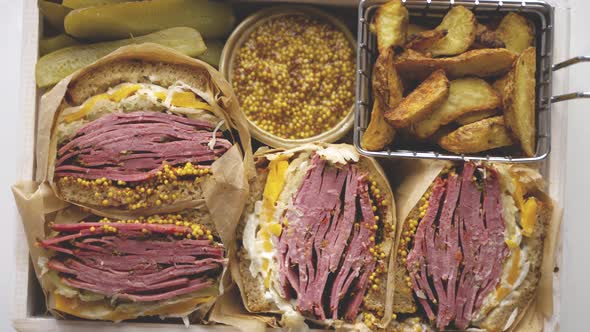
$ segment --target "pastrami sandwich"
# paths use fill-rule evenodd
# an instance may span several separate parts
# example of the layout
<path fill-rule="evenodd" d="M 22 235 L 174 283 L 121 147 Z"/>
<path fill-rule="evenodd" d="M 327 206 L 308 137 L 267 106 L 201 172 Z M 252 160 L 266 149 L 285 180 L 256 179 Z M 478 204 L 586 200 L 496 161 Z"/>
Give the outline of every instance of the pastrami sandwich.
<path fill-rule="evenodd" d="M 402 324 L 392 323 L 401 332 L 410 325 L 422 326 L 426 323 L 439 330 L 473 328 L 488 331 L 503 331 L 509 329 L 521 316 L 535 295 L 540 276 L 544 235 L 552 208 L 551 202 L 542 190 L 542 180 L 538 172 L 523 166 L 485 163 L 479 164 L 469 162 L 450 167 L 441 172 L 405 220 L 399 222 L 401 235 L 398 247 L 394 310 L 401 320 L 405 317 L 413 317 Z M 416 320 L 416 313 L 426 319 Z"/>
<path fill-rule="evenodd" d="M 69 202 L 92 209 L 123 213 L 143 214 L 150 213 L 175 212 L 203 201 L 204 184 L 212 174 L 213 164 L 230 150 L 239 137 L 249 141 L 243 120 L 234 117 L 239 110 L 229 84 L 216 72 L 196 60 L 179 61 L 165 60 L 179 55 L 154 46 L 146 50 L 138 46 L 136 54 L 114 57 L 85 69 L 70 80 L 62 100 L 55 114 L 49 153 L 48 178 L 59 197 Z M 240 121 L 242 133 L 232 132 Z"/>
<path fill-rule="evenodd" d="M 390 267 L 390 253 L 393 242 L 395 223 L 395 210 L 392 192 L 380 166 L 373 159 L 360 156 L 351 145 L 308 144 L 291 150 L 273 150 L 259 151 L 255 156 L 256 174 L 251 185 L 251 195 L 238 230 L 238 261 L 232 272 L 240 288 L 244 303 L 249 312 L 282 314 L 282 326 L 293 327 L 306 321 L 321 325 L 364 324 L 369 327 L 385 326 L 391 317 L 393 293 Z"/>
<path fill-rule="evenodd" d="M 123 220 L 110 219 L 92 216 L 79 223 L 51 224 L 52 235 L 38 242 L 39 246 L 49 251 L 46 258 L 40 258 L 38 263 L 43 271 L 41 277 L 44 289 L 48 294 L 49 306 L 59 313 L 87 319 L 121 321 L 145 316 L 178 317 L 187 319 L 189 314 L 204 315 L 220 293 L 221 278 L 226 266 L 226 251 L 212 225 L 204 220 L 202 213 L 188 212 L 174 215 L 156 215 Z"/>

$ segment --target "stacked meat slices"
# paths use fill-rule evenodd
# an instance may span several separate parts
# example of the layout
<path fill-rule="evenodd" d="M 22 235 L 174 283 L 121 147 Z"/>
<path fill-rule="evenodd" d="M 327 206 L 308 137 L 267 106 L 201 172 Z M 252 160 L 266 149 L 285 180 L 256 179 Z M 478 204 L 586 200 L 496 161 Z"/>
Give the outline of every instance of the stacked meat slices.
<path fill-rule="evenodd" d="M 438 328 L 443 329 L 454 321 L 457 328 L 464 329 L 468 327 L 473 313 L 478 311 L 484 299 L 498 284 L 502 269 L 502 265 L 509 252 L 504 240 L 503 234 L 505 227 L 502 215 L 501 193 L 498 175 L 495 170 L 488 168 L 481 168 L 483 179 L 479 189 L 475 175 L 476 165 L 466 162 L 461 176 L 450 174 L 446 180 L 438 178 L 433 185 L 428 208 L 416 231 L 413 248 L 408 256 L 407 265 L 413 289 L 430 320 L 435 320 Z"/>
<path fill-rule="evenodd" d="M 80 223 L 76 224 L 54 224 L 51 229 L 60 232 L 59 236 L 38 242 L 40 246 L 58 252 L 46 265 L 50 269 L 59 272 L 63 283 L 71 287 L 89 291 L 118 299 L 139 302 L 159 301 L 198 291 L 215 285 L 226 262 L 224 258 L 224 249 L 221 244 L 208 240 L 178 238 L 191 232 L 191 228 L 172 224 Z"/>
<path fill-rule="evenodd" d="M 344 317 L 351 321 L 357 314 L 368 286 L 369 276 L 375 267 L 375 259 L 369 250 L 375 244 L 369 239 L 375 236 L 375 217 L 369 195 L 366 174 L 362 174 L 354 165 L 347 165 L 341 168 L 330 166 L 316 155 L 312 160 L 312 165 L 292 202 L 292 209 L 287 212 L 288 227 L 283 231 L 279 241 L 279 274 L 280 282 L 287 298 L 295 298 L 298 310 L 320 319 Z"/>
<path fill-rule="evenodd" d="M 231 147 L 231 143 L 223 137 L 221 131 L 213 134 L 214 128 L 210 122 L 188 119 L 177 115 L 153 112 L 133 112 L 131 113 L 115 113 L 104 116 L 80 128 L 73 139 L 59 149 L 55 172 L 56 176 L 71 176 L 95 179 L 105 178 L 130 182 L 145 180 L 155 175 L 162 167 L 163 163 L 170 165 L 178 165 L 190 162 L 196 164 L 209 164 Z"/>

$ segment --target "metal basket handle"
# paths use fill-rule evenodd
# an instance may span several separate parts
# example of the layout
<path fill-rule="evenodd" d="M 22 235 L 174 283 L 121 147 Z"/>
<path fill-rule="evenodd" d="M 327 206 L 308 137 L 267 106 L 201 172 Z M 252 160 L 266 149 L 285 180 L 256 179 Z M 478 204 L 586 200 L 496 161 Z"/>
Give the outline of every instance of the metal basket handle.
<path fill-rule="evenodd" d="M 554 103 L 573 99 L 584 98 L 590 98 L 590 92 L 585 92 L 582 91 L 578 92 L 574 92 L 550 97 L 550 103 Z M 569 66 L 580 63 L 585 62 L 590 62 L 590 56 L 578 56 L 556 64 L 552 66 L 552 71 L 556 71 Z"/>

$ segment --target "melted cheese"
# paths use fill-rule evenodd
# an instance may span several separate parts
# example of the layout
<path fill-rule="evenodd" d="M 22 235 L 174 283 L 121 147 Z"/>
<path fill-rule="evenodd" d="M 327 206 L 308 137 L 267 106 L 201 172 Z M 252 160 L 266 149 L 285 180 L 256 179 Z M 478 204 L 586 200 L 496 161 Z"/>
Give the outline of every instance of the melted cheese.
<path fill-rule="evenodd" d="M 521 223 L 523 235 L 528 237 L 533 235 L 534 230 L 536 225 L 537 218 L 537 214 L 538 206 L 537 201 L 534 197 L 530 197 L 524 202 L 521 212 Z"/>
<path fill-rule="evenodd" d="M 168 108 L 185 108 L 205 110 L 212 112 L 213 108 L 207 103 L 200 100 L 195 93 L 184 85 L 180 86 L 176 84 L 167 89 L 157 85 L 141 83 L 142 84 L 123 83 L 112 88 L 107 92 L 91 97 L 79 107 L 74 108 L 74 112 L 64 115 L 64 122 L 72 122 L 82 119 L 91 113 L 98 102 L 102 100 L 108 100 L 116 103 L 120 103 L 126 99 L 137 94 L 148 96 L 155 103 L 162 104 Z"/>
<path fill-rule="evenodd" d="M 93 108 L 99 101 L 104 100 L 110 100 L 110 96 L 107 94 L 100 94 L 90 98 L 74 113 L 69 114 L 63 117 L 65 122 L 72 122 L 84 118 Z"/>
<path fill-rule="evenodd" d="M 115 102 L 119 102 L 124 99 L 132 95 L 139 90 L 142 86 L 139 84 L 125 84 L 119 88 L 109 94 L 110 95 L 110 99 Z"/>
<path fill-rule="evenodd" d="M 180 107 L 184 107 L 198 109 L 202 109 L 206 110 L 211 111 L 213 110 L 211 106 L 206 103 L 199 101 L 194 93 L 190 91 L 181 91 L 179 92 L 173 92 L 172 96 L 170 101 L 172 106 Z"/>
<path fill-rule="evenodd" d="M 175 316 L 186 315 L 195 309 L 197 305 L 205 303 L 213 299 L 209 296 L 205 297 L 189 298 L 184 300 L 168 304 L 163 304 L 147 310 L 143 311 L 139 305 L 132 311 L 129 307 L 122 309 L 118 307 L 113 307 L 104 301 L 83 302 L 76 297 L 70 298 L 54 293 L 55 309 L 68 314 L 83 318 L 119 321 L 137 318 L 139 316 L 166 315 Z"/>

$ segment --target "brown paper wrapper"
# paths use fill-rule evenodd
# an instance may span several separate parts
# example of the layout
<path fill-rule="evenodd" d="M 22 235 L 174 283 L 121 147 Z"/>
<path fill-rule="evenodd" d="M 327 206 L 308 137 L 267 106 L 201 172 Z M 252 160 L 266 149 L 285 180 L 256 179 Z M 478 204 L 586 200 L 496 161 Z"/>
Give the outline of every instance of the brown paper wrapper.
<path fill-rule="evenodd" d="M 534 299 L 518 315 L 509 331 L 524 332 L 542 331 L 545 320 L 550 318 L 553 314 L 553 304 L 554 292 L 553 281 L 561 222 L 563 213 L 562 209 L 545 194 L 540 192 L 540 198 L 552 205 L 551 216 L 546 230 L 543 249 L 543 261 L 540 269 L 541 275 Z M 398 231 L 402 229 L 406 219 L 410 212 L 416 205 L 424 193 L 443 169 L 453 163 L 441 161 L 411 160 L 402 160 L 396 166 L 390 178 L 394 191 L 397 207 Z M 538 173 L 532 169 L 525 166 L 515 165 L 514 169 L 518 172 L 522 172 L 528 175 L 533 175 L 532 181 L 526 187 L 537 187 L 541 190 L 545 189 L 544 184 Z M 396 247 L 398 246 L 401 233 L 397 233 Z"/>
<path fill-rule="evenodd" d="M 233 278 L 237 285 L 232 291 L 224 294 L 215 305 L 210 316 L 212 321 L 233 326 L 244 331 L 265 331 L 267 326 L 275 328 L 280 327 L 280 311 L 269 313 L 261 313 L 251 312 L 246 308 L 242 299 L 244 295 L 242 291 L 244 287 L 238 265 L 236 250 L 232 250 L 233 255 L 230 259 L 230 266 Z M 359 163 L 362 168 L 371 170 L 371 175 L 377 178 L 377 181 L 383 189 L 385 197 L 391 198 L 390 224 L 396 225 L 396 199 L 388 183 L 388 179 L 384 170 L 375 159 L 362 156 L 359 156 Z M 395 254 L 395 238 L 390 241 L 384 242 L 383 247 L 388 248 L 389 256 L 388 271 L 386 280 L 384 319 L 378 324 L 383 327 L 388 325 L 393 312 L 394 272 Z M 258 150 L 255 155 L 256 158 L 263 158 L 272 154 L 283 154 L 288 155 L 295 154 L 299 151 L 313 151 L 329 146 L 329 144 L 308 144 L 287 150 L 281 149 L 271 149 L 264 147 Z M 366 330 L 366 326 L 360 323 L 351 324 L 340 321 L 334 321 L 329 324 L 319 321 L 313 321 L 316 325 L 329 326 L 343 331 L 356 330 Z M 300 328 L 305 330 L 305 326 L 292 327 L 295 331 Z"/>
<path fill-rule="evenodd" d="M 47 300 L 48 309 L 57 316 L 61 316 L 54 310 L 50 286 L 38 265 L 39 259 L 49 259 L 49 252 L 36 246 L 36 240 L 45 238 L 49 234 L 48 223 L 52 222 L 69 223 L 79 222 L 90 213 L 115 218 L 129 217 L 129 213 L 116 209 L 98 210 L 78 207 L 62 200 L 52 184 L 57 142 L 53 134 L 58 115 L 58 111 L 70 82 L 80 76 L 96 67 L 118 59 L 142 59 L 187 65 L 206 72 L 209 76 L 206 86 L 197 88 L 208 92 L 209 98 L 205 100 L 213 106 L 217 114 L 223 115 L 227 127 L 234 129 L 238 133 L 236 144 L 212 164 L 212 174 L 203 184 L 204 197 L 196 201 L 183 202 L 169 209 L 154 209 L 141 211 L 143 215 L 176 211 L 206 206 L 223 243 L 226 244 L 235 242 L 235 229 L 248 194 L 248 181 L 253 169 L 250 135 L 247 129 L 245 116 L 240 111 L 238 102 L 228 82 L 214 68 L 203 62 L 177 53 L 156 44 L 143 44 L 123 47 L 64 79 L 42 97 L 37 128 L 36 163 L 36 182 L 28 181 L 16 184 L 12 189 L 25 231 L 36 276 L 40 282 Z M 198 316 L 204 316 L 211 307 L 214 301 L 198 306 Z M 220 287 L 220 292 L 231 284 L 229 276 L 224 270 Z M 232 245 L 226 247 L 230 257 Z"/>

